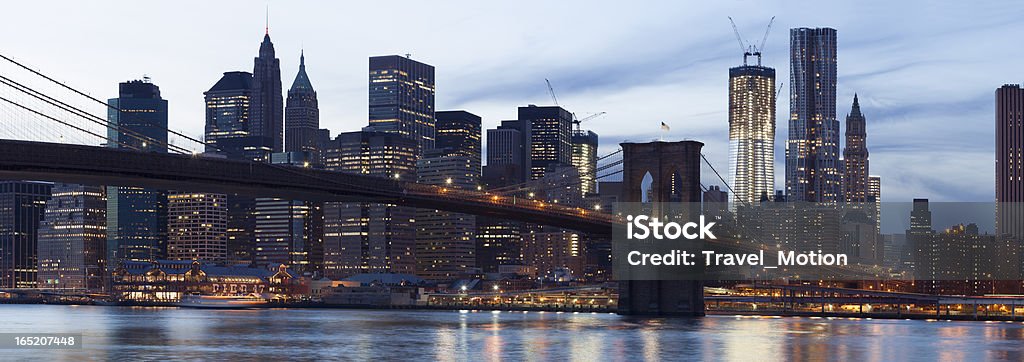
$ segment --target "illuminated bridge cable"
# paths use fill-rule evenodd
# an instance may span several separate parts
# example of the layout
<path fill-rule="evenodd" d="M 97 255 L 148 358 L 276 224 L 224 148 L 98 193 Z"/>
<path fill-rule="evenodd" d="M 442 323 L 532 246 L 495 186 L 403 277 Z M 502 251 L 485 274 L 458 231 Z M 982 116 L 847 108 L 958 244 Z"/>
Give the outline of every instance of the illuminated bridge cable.
<path fill-rule="evenodd" d="M 73 124 L 66 122 L 45 114 L 33 109 L 27 107 L 4 97 L 0 96 L 0 100 L 8 103 L 40 116 L 51 120 L 72 128 L 81 132 L 92 135 L 98 137 L 102 139 L 106 139 L 106 137 L 98 134 L 89 130 L 85 129 Z M 129 145 L 118 142 L 121 145 L 128 148 L 139 150 Z"/>
<path fill-rule="evenodd" d="M 0 58 L 7 61 L 44 79 L 60 86 L 90 100 L 101 104 L 108 108 L 118 111 L 120 115 L 125 113 L 123 110 L 106 102 L 91 96 L 78 90 L 24 65 L 0 53 Z M 167 127 L 163 127 L 153 125 L 160 129 L 201 145 L 220 151 L 220 149 L 214 145 L 205 142 L 179 132 L 172 130 Z"/>
<path fill-rule="evenodd" d="M 142 142 L 146 142 L 167 147 L 169 151 L 185 154 L 191 153 L 191 151 L 183 147 L 160 141 L 137 132 L 120 126 L 100 117 L 91 114 L 78 108 L 51 97 L 36 90 L 0 75 L 0 82 L 19 91 L 49 104 L 53 106 L 94 123 L 101 125 L 107 128 L 134 138 Z M 107 141 L 111 141 L 106 137 L 101 138 Z"/>

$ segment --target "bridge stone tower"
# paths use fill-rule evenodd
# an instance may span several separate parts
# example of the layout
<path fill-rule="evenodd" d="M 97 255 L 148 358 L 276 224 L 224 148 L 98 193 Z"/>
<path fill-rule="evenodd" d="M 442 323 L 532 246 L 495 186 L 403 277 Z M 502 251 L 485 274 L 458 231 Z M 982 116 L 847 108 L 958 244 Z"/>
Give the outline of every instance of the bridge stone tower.
<path fill-rule="evenodd" d="M 643 182 L 649 173 L 651 184 L 646 196 L 652 203 L 683 202 L 699 203 L 701 199 L 700 182 L 701 150 L 703 143 L 695 141 L 664 142 L 659 141 L 646 143 L 622 143 L 623 157 L 623 181 L 620 202 L 642 202 L 644 197 Z M 619 294 L 618 313 L 628 315 L 655 315 L 704 316 L 703 281 L 673 281 L 669 280 L 629 281 L 619 281 Z M 659 208 L 655 205 L 655 214 Z"/>

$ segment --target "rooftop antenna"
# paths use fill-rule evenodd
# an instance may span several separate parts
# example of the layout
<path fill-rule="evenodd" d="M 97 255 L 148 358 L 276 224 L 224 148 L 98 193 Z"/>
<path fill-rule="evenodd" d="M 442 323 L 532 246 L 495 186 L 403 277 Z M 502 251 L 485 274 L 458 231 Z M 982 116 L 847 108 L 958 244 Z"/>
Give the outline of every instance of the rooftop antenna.
<path fill-rule="evenodd" d="M 266 5 L 265 20 L 265 35 L 269 35 L 269 1 Z"/>
<path fill-rule="evenodd" d="M 407 59 L 411 59 L 411 53 L 406 53 L 405 56 Z"/>

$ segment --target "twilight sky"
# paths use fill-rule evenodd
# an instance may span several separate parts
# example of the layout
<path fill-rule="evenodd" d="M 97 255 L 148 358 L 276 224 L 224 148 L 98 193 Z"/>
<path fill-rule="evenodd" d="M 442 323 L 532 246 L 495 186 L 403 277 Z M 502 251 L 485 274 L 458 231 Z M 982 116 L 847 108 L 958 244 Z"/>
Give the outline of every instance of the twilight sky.
<path fill-rule="evenodd" d="M 437 68 L 437 110 L 464 109 L 482 116 L 485 129 L 516 116 L 516 106 L 551 103 L 543 78 L 551 79 L 561 105 L 582 116 L 603 110 L 609 114 L 583 125 L 601 134 L 601 154 L 613 151 L 621 141 L 645 141 L 658 138 L 662 120 L 672 127 L 666 139 L 694 139 L 706 143 L 705 152 L 720 171 L 727 172 L 727 68 L 741 64 L 742 57 L 726 16 L 732 16 L 746 40 L 759 43 L 769 18 L 777 16 L 765 49 L 764 65 L 775 67 L 782 90 L 778 101 L 776 186 L 784 186 L 784 145 L 787 133 L 789 88 L 788 29 L 795 27 L 833 27 L 839 31 L 838 115 L 843 121 L 856 91 L 867 119 L 871 173 L 883 176 L 883 201 L 905 201 L 918 196 L 940 201 L 991 201 L 994 197 L 994 89 L 1005 83 L 1021 83 L 1024 58 L 1024 4 L 1012 1 L 958 2 L 860 1 L 841 2 L 805 1 L 629 2 L 621 1 L 442 1 L 334 2 L 270 1 L 270 34 L 281 62 L 284 88 L 289 88 L 297 70 L 300 49 L 305 49 L 308 73 L 318 93 L 322 126 L 337 132 L 356 130 L 367 124 L 367 58 L 372 55 L 407 54 Z M 255 1 L 77 2 L 32 1 L 4 4 L 5 20 L 0 23 L 0 52 L 100 98 L 116 97 L 118 82 L 149 75 L 170 103 L 170 128 L 199 138 L 204 124 L 203 94 L 226 71 L 251 70 L 264 30 L 264 3 Z M 704 184 L 721 184 L 706 171 Z"/>

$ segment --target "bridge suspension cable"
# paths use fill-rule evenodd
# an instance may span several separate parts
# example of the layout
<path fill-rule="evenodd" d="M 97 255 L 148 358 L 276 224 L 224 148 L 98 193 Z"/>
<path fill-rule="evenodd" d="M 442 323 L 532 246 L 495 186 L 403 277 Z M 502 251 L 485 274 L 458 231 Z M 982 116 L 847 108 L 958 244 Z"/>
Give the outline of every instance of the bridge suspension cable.
<path fill-rule="evenodd" d="M 1 53 L 0 58 L 47 81 L 48 81 L 87 99 L 102 105 L 107 108 L 117 111 L 120 114 L 126 114 L 128 113 L 116 106 L 110 104 L 87 94 L 63 83 L 29 67 Z M 195 138 L 173 130 L 169 128 L 156 125 L 152 125 L 159 129 L 204 146 L 219 150 L 216 146 Z M 177 146 L 176 147 L 183 149 L 183 147 Z M 183 152 L 187 154 L 192 152 Z"/>

